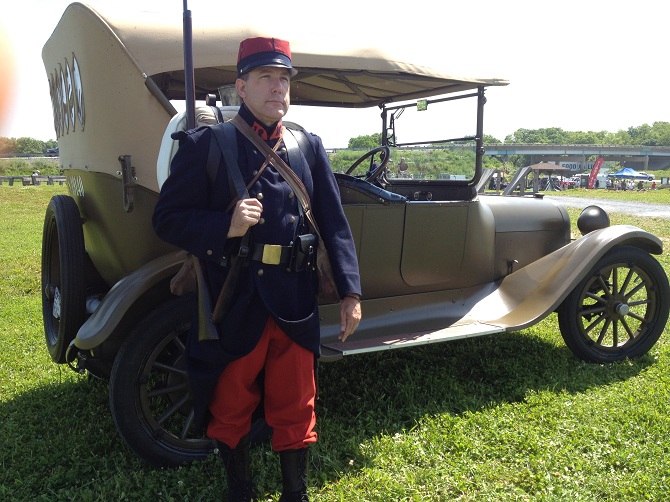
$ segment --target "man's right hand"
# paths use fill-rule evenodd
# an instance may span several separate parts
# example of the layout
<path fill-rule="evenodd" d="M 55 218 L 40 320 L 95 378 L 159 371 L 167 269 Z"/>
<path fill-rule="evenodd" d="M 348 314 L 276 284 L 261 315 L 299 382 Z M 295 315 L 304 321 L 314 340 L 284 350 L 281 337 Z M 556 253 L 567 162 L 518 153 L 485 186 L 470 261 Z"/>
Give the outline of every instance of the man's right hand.
<path fill-rule="evenodd" d="M 263 208 L 261 202 L 255 198 L 250 198 L 238 201 L 233 213 L 229 230 L 227 236 L 229 238 L 244 236 L 250 227 L 256 225 L 259 221 L 261 217 Z"/>

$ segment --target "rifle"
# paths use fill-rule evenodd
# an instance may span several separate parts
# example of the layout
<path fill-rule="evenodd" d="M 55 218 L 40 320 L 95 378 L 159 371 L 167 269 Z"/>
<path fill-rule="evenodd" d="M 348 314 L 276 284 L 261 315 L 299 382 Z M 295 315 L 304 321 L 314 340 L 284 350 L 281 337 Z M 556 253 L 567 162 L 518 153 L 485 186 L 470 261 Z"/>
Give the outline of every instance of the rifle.
<path fill-rule="evenodd" d="M 194 74 L 193 51 L 192 19 L 190 9 L 188 11 L 187 0 L 183 0 L 183 35 L 184 57 L 184 69 L 185 97 L 187 121 L 187 128 L 191 129 L 195 127 L 195 93 Z"/>

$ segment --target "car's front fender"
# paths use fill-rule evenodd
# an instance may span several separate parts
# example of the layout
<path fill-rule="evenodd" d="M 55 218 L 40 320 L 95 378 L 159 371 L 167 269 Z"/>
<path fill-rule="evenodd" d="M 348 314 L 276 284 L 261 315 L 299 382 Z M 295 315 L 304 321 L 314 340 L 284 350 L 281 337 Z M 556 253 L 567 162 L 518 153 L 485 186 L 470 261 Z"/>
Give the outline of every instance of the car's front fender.
<path fill-rule="evenodd" d="M 505 277 L 495 291 L 477 303 L 469 313 L 467 317 L 481 323 L 498 326 L 509 332 L 525 328 L 540 321 L 556 309 L 566 297 L 589 272 L 599 259 L 613 247 L 621 245 L 635 246 L 653 254 L 662 254 L 662 241 L 657 237 L 636 227 L 627 225 L 617 225 L 594 231 L 520 269 Z"/>
<path fill-rule="evenodd" d="M 663 251 L 660 239 L 634 226 L 615 226 L 593 232 L 554 251 L 506 276 L 501 280 L 464 289 L 449 290 L 399 297 L 363 300 L 364 317 L 355 336 L 345 342 L 339 341 L 339 310 L 336 305 L 322 306 L 322 358 L 334 360 L 345 355 L 421 345 L 464 338 L 519 330 L 538 323 L 555 310 L 578 284 L 592 271 L 598 260 L 616 246 L 635 246 L 649 253 L 658 254 Z"/>
<path fill-rule="evenodd" d="M 176 251 L 159 257 L 148 262 L 120 280 L 111 288 L 95 311 L 78 330 L 74 343 L 77 348 L 84 350 L 90 350 L 97 347 L 109 338 L 126 315 L 136 304 L 144 294 L 155 287 L 158 283 L 174 276 L 182 265 L 187 255 L 185 251 Z"/>

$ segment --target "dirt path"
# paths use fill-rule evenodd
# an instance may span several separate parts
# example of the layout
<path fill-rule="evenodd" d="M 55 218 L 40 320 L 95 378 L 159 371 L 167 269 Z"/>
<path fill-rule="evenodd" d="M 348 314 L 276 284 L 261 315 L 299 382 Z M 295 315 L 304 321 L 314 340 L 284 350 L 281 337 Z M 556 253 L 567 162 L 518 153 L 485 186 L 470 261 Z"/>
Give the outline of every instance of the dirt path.
<path fill-rule="evenodd" d="M 582 209 L 591 205 L 597 205 L 609 213 L 627 213 L 645 217 L 651 217 L 670 218 L 670 206 L 666 205 L 626 201 L 621 201 L 606 199 L 588 198 L 584 198 L 564 196 L 559 197 L 545 196 L 545 198 L 563 206 Z"/>

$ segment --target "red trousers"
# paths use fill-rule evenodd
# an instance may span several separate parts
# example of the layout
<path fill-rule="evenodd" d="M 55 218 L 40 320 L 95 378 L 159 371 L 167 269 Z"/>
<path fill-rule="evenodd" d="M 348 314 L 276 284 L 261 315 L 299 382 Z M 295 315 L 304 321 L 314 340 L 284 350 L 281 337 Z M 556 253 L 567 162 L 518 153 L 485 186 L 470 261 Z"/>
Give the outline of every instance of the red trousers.
<path fill-rule="evenodd" d="M 272 447 L 275 451 L 304 448 L 317 440 L 317 434 L 314 430 L 316 419 L 314 409 L 315 396 L 314 353 L 293 342 L 269 317 L 260 340 L 251 353 L 230 363 L 219 377 L 209 409 L 212 417 L 208 425 L 208 436 L 235 448 L 242 437 L 250 431 L 252 414 L 260 402 L 261 392 L 257 378 L 264 368 L 264 401 L 265 421 L 273 428 Z"/>

